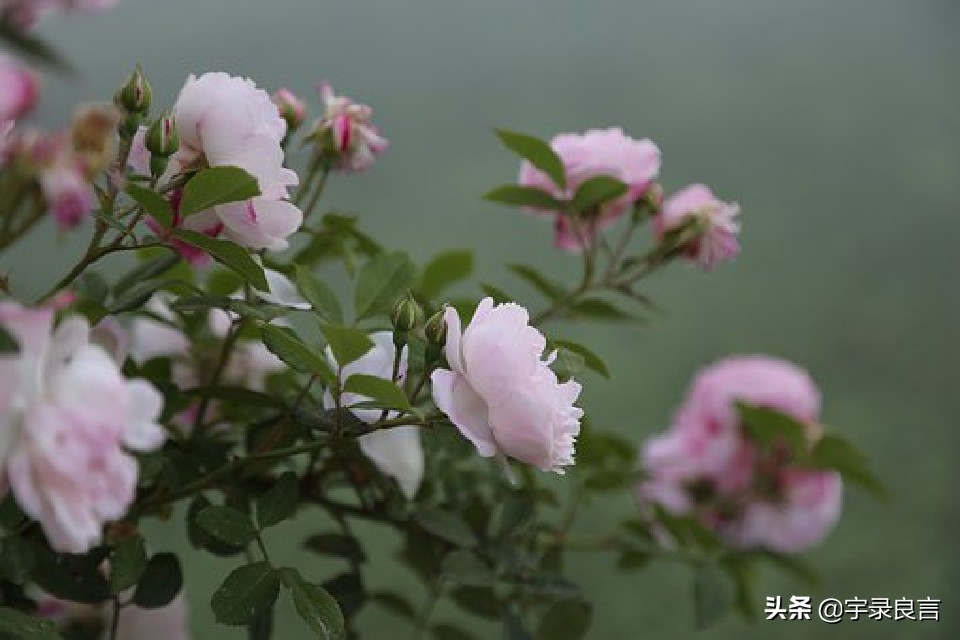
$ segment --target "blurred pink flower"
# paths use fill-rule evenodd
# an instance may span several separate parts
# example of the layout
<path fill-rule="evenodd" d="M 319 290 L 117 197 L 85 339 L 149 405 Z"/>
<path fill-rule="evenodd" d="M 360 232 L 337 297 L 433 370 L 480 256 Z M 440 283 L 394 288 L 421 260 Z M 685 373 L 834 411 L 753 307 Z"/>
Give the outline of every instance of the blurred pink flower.
<path fill-rule="evenodd" d="M 157 422 L 162 406 L 162 396 L 146 381 L 124 379 L 116 362 L 102 348 L 90 343 L 90 328 L 84 319 L 72 315 L 53 329 L 55 307 L 25 308 L 12 301 L 0 303 L 0 325 L 18 342 L 19 352 L 0 356 L 0 457 L 6 482 L 24 512 L 39 521 L 52 547 L 61 552 L 84 553 L 100 542 L 103 523 L 121 518 L 134 498 L 138 469 L 136 460 L 125 450 L 150 451 L 161 446 L 166 434 Z"/>
<path fill-rule="evenodd" d="M 0 17 L 10 20 L 13 25 L 21 29 L 29 29 L 40 19 L 51 13 L 58 11 L 99 11 L 112 8 L 117 4 L 119 0 L 0 0 Z"/>
<path fill-rule="evenodd" d="M 388 147 L 388 141 L 380 135 L 376 126 L 371 123 L 372 111 L 370 107 L 355 102 L 348 97 L 337 95 L 329 83 L 324 82 L 320 88 L 320 95 L 325 110 L 324 115 L 314 123 L 312 134 L 322 150 L 333 156 L 333 168 L 341 171 L 352 172 L 364 171 L 373 165 L 377 156 L 383 153 Z"/>
<path fill-rule="evenodd" d="M 402 426 L 377 431 L 361 436 L 358 440 L 358 444 L 365 455 L 370 458 L 381 472 L 396 479 L 404 495 L 409 499 L 414 498 L 422 481 L 424 470 L 424 456 L 418 427 Z M 340 369 L 329 346 L 325 354 L 332 368 L 339 371 L 341 379 L 345 382 L 352 375 L 361 374 L 379 377 L 388 380 L 392 377 L 396 348 L 393 343 L 393 334 L 389 330 L 370 334 L 373 345 L 371 349 L 358 359 Z M 368 423 L 374 423 L 381 417 L 382 409 L 350 409 L 359 420 Z M 341 403 L 344 408 L 369 400 L 368 397 L 353 393 L 342 393 Z M 402 382 L 406 376 L 407 368 L 408 348 L 404 347 L 401 354 L 398 380 Z M 322 398 L 325 409 L 333 409 L 336 405 L 333 395 L 327 390 Z M 388 412 L 387 418 L 397 417 L 397 412 Z"/>
<path fill-rule="evenodd" d="M 555 222 L 555 246 L 574 253 L 594 243 L 599 232 L 613 224 L 630 208 L 631 204 L 642 196 L 657 177 L 660 169 L 660 150 L 650 139 L 636 140 L 628 136 L 619 128 L 589 130 L 582 134 L 571 133 L 558 135 L 552 139 L 551 145 L 563 163 L 566 172 L 567 190 L 562 190 L 545 174 L 526 161 L 522 163 L 518 180 L 520 185 L 537 188 L 559 199 L 571 199 L 577 188 L 587 180 L 599 176 L 611 176 L 627 185 L 629 191 L 621 198 L 607 203 L 589 218 L 582 219 L 578 230 L 564 212 L 530 209 L 530 213 L 553 215 Z"/>
<path fill-rule="evenodd" d="M 797 551 L 820 542 L 839 517 L 841 480 L 834 472 L 803 470 L 795 466 L 785 452 L 776 447 L 772 452 L 761 452 L 744 431 L 736 406 L 737 401 L 781 411 L 807 426 L 807 437 L 812 445 L 822 432 L 817 424 L 820 402 L 818 389 L 805 371 L 788 362 L 762 356 L 731 357 L 706 368 L 695 379 L 668 432 L 648 439 L 641 454 L 647 478 L 636 488 L 642 505 L 655 503 L 676 514 L 695 514 L 706 527 L 713 529 L 737 547 L 762 547 L 785 552 Z"/>
<path fill-rule="evenodd" d="M 285 88 L 281 88 L 275 92 L 271 97 L 281 116 L 287 123 L 289 130 L 295 129 L 303 123 L 306 115 L 306 103 L 302 100 L 291 91 Z"/>
<path fill-rule="evenodd" d="M 719 263 L 736 257 L 740 250 L 738 240 L 740 227 L 735 218 L 740 214 L 739 205 L 726 203 L 717 199 L 709 188 L 701 184 L 693 184 L 682 189 L 665 200 L 662 208 L 653 221 L 653 229 L 658 240 L 662 240 L 667 233 L 680 230 L 688 225 L 694 225 L 691 231 L 694 235 L 683 248 L 685 255 L 707 270 Z"/>
<path fill-rule="evenodd" d="M 561 384 L 549 366 L 552 358 L 543 359 L 546 341 L 542 333 L 530 325 L 527 310 L 513 303 L 496 305 L 487 297 L 480 302 L 469 325 L 462 331 L 460 318 L 454 309 L 447 308 L 445 315 L 448 330 L 445 353 L 452 370 L 438 369 L 432 375 L 433 395 L 438 408 L 446 414 L 464 437 L 472 442 L 481 456 L 511 457 L 543 470 L 563 473 L 564 467 L 574 464 L 574 445 L 583 411 L 574 405 L 582 387 L 574 379 Z"/>
<path fill-rule="evenodd" d="M 7 55 L 0 53 L 0 122 L 19 120 L 29 113 L 36 104 L 39 96 L 39 78 L 32 72 Z"/>
<path fill-rule="evenodd" d="M 60 162 L 40 173 L 40 184 L 50 212 L 61 229 L 73 229 L 79 226 L 92 211 L 96 203 L 96 196 L 91 185 L 75 164 Z"/>

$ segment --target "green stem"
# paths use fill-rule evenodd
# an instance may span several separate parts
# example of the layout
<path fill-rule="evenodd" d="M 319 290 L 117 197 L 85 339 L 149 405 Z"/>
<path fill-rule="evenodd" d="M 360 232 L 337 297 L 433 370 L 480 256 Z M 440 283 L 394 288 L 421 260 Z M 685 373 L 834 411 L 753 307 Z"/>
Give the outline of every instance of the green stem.
<path fill-rule="evenodd" d="M 119 622 L 121 607 L 119 598 L 115 597 L 112 600 L 112 613 L 109 640 L 118 640 Z"/>
<path fill-rule="evenodd" d="M 220 353 L 213 372 L 206 387 L 209 391 L 217 386 L 227 366 L 234 347 L 241 334 L 244 320 L 234 321 L 223 342 Z M 196 433 L 203 424 L 208 409 L 211 401 L 211 395 L 208 391 L 202 399 L 195 418 L 192 430 Z"/>

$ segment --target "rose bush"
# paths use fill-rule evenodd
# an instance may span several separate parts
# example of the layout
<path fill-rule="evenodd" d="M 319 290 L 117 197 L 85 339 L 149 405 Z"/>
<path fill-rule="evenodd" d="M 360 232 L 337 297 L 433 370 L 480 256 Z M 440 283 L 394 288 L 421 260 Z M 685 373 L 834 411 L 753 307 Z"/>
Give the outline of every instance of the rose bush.
<path fill-rule="evenodd" d="M 357 619 L 371 606 L 387 607 L 409 623 L 416 637 L 473 637 L 464 630 L 431 620 L 435 600 L 447 597 L 466 614 L 496 619 L 511 638 L 581 638 L 589 628 L 592 604 L 564 571 L 567 552 L 615 553 L 620 570 L 638 570 L 654 559 L 695 572 L 698 625 L 710 624 L 735 604 L 745 617 L 754 614 L 757 564 L 801 567 L 794 555 L 821 542 L 840 518 L 844 485 L 882 491 L 854 446 L 821 423 L 819 389 L 799 366 L 765 356 L 729 358 L 699 373 L 668 430 L 641 445 L 592 424 L 580 390 L 612 372 L 589 347 L 553 336 L 558 322 L 634 322 L 648 306 L 645 278 L 685 259 L 709 269 L 739 254 L 739 209 L 698 183 L 663 198 L 658 145 L 615 128 L 557 135 L 549 142 L 517 132 L 497 132 L 504 145 L 519 157 L 519 182 L 492 189 L 486 199 L 553 219 L 556 247 L 580 254 L 580 279 L 562 283 L 528 265 L 511 265 L 511 274 L 538 292 L 539 300 L 521 300 L 490 284 L 468 290 L 474 255 L 467 249 L 446 250 L 419 266 L 362 229 L 362 218 L 322 210 L 324 187 L 335 173 L 369 171 L 388 147 L 369 108 L 320 84 L 318 112 L 308 127 L 309 103 L 288 88 L 270 94 L 251 80 L 216 71 L 189 76 L 178 96 L 157 96 L 139 66 L 106 104 L 83 106 L 64 130 L 50 133 L 23 122 L 38 99 L 38 73 L 5 56 L 0 63 L 0 253 L 52 220 L 61 231 L 90 234 L 88 248 L 43 297 L 27 299 L 17 281 L 0 280 L 0 636 L 22 638 L 188 638 L 181 556 L 156 548 L 144 525 L 154 518 L 177 520 L 194 552 L 229 558 L 235 567 L 208 598 L 216 620 L 258 639 L 272 637 L 274 607 L 283 590 L 314 637 L 357 637 Z M 359 520 L 392 530 L 402 541 L 400 557 L 429 593 L 419 615 L 408 593 L 371 587 L 366 540 L 353 526 Z M 14 48 L 35 42 L 26 30 L 54 9 L 101 9 L 111 2 L 0 2 L 1 32 Z M 577 532 L 578 511 L 589 500 L 634 493 L 638 512 L 595 538 Z M 317 531 L 304 544 L 309 551 L 341 561 L 314 569 L 283 557 L 272 546 L 273 527 L 305 514 Z M 102 259 L 117 254 L 132 255 L 129 271 L 103 270 Z M 48 49 L 29 46 L 30 59 L 62 64 Z M 564 493 L 545 477 L 563 473 Z"/>

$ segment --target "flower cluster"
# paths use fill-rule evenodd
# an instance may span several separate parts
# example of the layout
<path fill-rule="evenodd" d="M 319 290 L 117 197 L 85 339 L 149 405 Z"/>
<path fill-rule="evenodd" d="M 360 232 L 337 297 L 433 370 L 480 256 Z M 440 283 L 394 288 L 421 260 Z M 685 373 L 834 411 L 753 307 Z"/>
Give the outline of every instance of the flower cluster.
<path fill-rule="evenodd" d="M 742 548 L 765 548 L 781 552 L 798 552 L 821 542 L 840 516 L 842 484 L 837 472 L 809 470 L 795 464 L 783 442 L 769 451 L 762 450 L 748 435 L 736 406 L 739 401 L 780 411 L 805 424 L 811 445 L 819 436 L 819 393 L 807 374 L 792 364 L 765 357 L 730 358 L 705 369 L 694 382 L 668 433 L 651 438 L 644 447 L 643 458 L 647 477 L 636 490 L 643 505 L 657 504 L 674 514 L 695 516 L 702 524 L 722 535 L 729 543 Z"/>

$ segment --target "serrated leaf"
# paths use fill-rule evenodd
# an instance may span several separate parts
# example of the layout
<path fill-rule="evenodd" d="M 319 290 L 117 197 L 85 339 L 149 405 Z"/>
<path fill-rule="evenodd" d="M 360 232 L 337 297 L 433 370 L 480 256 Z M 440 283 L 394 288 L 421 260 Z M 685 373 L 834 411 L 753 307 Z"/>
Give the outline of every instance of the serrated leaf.
<path fill-rule="evenodd" d="M 700 631 L 712 625 L 727 613 L 733 604 L 734 596 L 730 579 L 718 565 L 710 563 L 702 565 L 697 569 L 694 578 L 694 597 L 696 626 Z"/>
<path fill-rule="evenodd" d="M 36 566 L 32 576 L 33 581 L 44 591 L 61 599 L 84 603 L 99 603 L 111 597 L 108 581 L 101 573 L 99 565 L 104 556 L 81 556 L 61 554 L 39 553 Z"/>
<path fill-rule="evenodd" d="M 296 268 L 296 281 L 300 292 L 313 308 L 318 313 L 329 322 L 340 324 L 343 322 L 343 310 L 337 297 L 331 288 L 307 269 L 299 265 Z"/>
<path fill-rule="evenodd" d="M 257 522 L 261 528 L 267 528 L 289 518 L 296 512 L 299 496 L 299 482 L 296 474 L 289 471 L 282 474 L 268 491 L 259 497 L 257 501 Z"/>
<path fill-rule="evenodd" d="M 554 149 L 548 143 L 530 135 L 504 130 L 497 130 L 497 134 L 503 144 L 548 176 L 562 190 L 566 188 L 566 172 L 563 162 Z"/>
<path fill-rule="evenodd" d="M 175 213 L 171 204 L 166 198 L 154 191 L 128 182 L 124 188 L 127 193 L 143 210 L 147 214 L 156 220 L 165 230 L 174 227 Z"/>
<path fill-rule="evenodd" d="M 874 475 L 865 456 L 856 449 L 852 443 L 835 434 L 827 433 L 816 442 L 806 462 L 808 466 L 821 469 L 832 469 L 840 473 L 844 480 L 861 487 L 869 491 L 879 498 L 887 498 L 887 492 L 885 488 Z"/>
<path fill-rule="evenodd" d="M 358 359 L 367 353 L 373 347 L 373 343 L 367 333 L 356 328 L 337 325 L 323 325 L 321 329 L 338 364 L 342 367 Z"/>
<path fill-rule="evenodd" d="M 468 278 L 472 273 L 474 266 L 473 252 L 468 249 L 455 249 L 443 252 L 434 257 L 425 267 L 418 288 L 419 292 L 428 299 L 432 299 L 453 283 Z"/>
<path fill-rule="evenodd" d="M 552 605 L 543 618 L 535 636 L 537 640 L 579 640 L 585 637 L 592 621 L 592 608 L 590 604 L 582 601 L 561 601 Z"/>
<path fill-rule="evenodd" d="M 237 273 L 258 290 L 266 292 L 270 290 L 262 267 L 256 263 L 247 251 L 238 245 L 228 241 L 212 238 L 202 233 L 181 229 L 173 232 L 173 236 L 182 241 L 201 249 L 221 264 Z"/>
<path fill-rule="evenodd" d="M 285 573 L 285 581 L 291 593 L 295 607 L 299 615 L 319 638 L 326 640 L 338 640 L 345 637 L 345 623 L 343 615 L 337 602 L 327 591 L 320 586 L 303 580 L 299 573 L 293 571 L 294 577 L 286 578 L 290 573 Z"/>
<path fill-rule="evenodd" d="M 628 192 L 628 186 L 619 180 L 609 176 L 596 176 L 584 181 L 577 189 L 573 198 L 573 208 L 579 212 L 587 212 L 595 209 L 606 203 L 619 198 Z"/>
<path fill-rule="evenodd" d="M 528 207 L 541 210 L 562 212 L 567 209 L 567 205 L 541 189 L 517 185 L 503 185 L 488 192 L 483 196 L 485 200 L 511 206 Z"/>
<path fill-rule="evenodd" d="M 280 581 L 278 574 L 268 562 L 260 561 L 240 567 L 231 572 L 213 595 L 211 601 L 211 606 L 217 622 L 227 625 L 236 626 L 246 625 L 264 612 L 273 607 L 279 593 Z"/>
<path fill-rule="evenodd" d="M 325 359 L 316 353 L 289 330 L 271 325 L 265 325 L 260 334 L 267 349 L 291 367 L 302 372 L 318 375 L 327 383 L 336 382 L 336 376 Z"/>
<path fill-rule="evenodd" d="M 438 509 L 432 509 L 418 513 L 414 516 L 414 520 L 424 529 L 435 536 L 439 537 L 461 547 L 474 547 L 477 543 L 476 536 L 462 518 L 456 514 Z"/>
<path fill-rule="evenodd" d="M 146 569 L 148 561 L 143 539 L 139 534 L 122 539 L 116 546 L 110 560 L 110 585 L 113 593 L 117 594 L 137 584 Z"/>
<path fill-rule="evenodd" d="M 365 374 L 354 374 L 347 379 L 343 387 L 344 391 L 360 395 L 372 401 L 377 408 L 398 409 L 408 412 L 412 411 L 408 398 L 402 389 L 395 383 L 387 379 Z"/>
<path fill-rule="evenodd" d="M 180 255 L 175 253 L 168 253 L 168 254 L 151 259 L 137 266 L 126 275 L 119 279 L 112 289 L 115 296 L 122 294 L 139 284 L 146 281 L 152 280 L 165 273 L 180 263 L 181 259 Z"/>
<path fill-rule="evenodd" d="M 211 506 L 198 513 L 195 519 L 196 524 L 208 534 L 221 541 L 231 545 L 245 545 L 254 539 L 256 535 L 256 530 L 247 515 L 231 507 L 223 506 Z"/>
<path fill-rule="evenodd" d="M 591 370 L 608 379 L 610 378 L 610 373 L 604 361 L 595 353 L 581 344 L 568 340 L 552 339 L 551 344 L 560 347 L 577 354 L 582 357 L 585 364 Z"/>
<path fill-rule="evenodd" d="M 377 314 L 389 312 L 401 294 L 412 286 L 416 273 L 415 267 L 406 255 L 401 252 L 380 254 L 370 259 L 362 268 L 357 279 L 354 304 L 357 319 L 363 319 Z"/>
<path fill-rule="evenodd" d="M 601 320 L 616 321 L 630 321 L 639 319 L 635 316 L 620 309 L 611 303 L 600 299 L 586 299 L 574 304 L 570 308 L 571 314 L 575 317 L 583 317 Z"/>
<path fill-rule="evenodd" d="M 0 638 L 30 640 L 60 640 L 61 636 L 53 622 L 49 620 L 32 616 L 23 612 L 5 607 L 0 607 Z"/>
<path fill-rule="evenodd" d="M 151 557 L 146 566 L 137 585 L 132 601 L 139 606 L 146 609 L 160 608 L 170 603 L 181 590 L 183 581 L 182 569 L 179 560 L 174 553 L 159 553 Z"/>
<path fill-rule="evenodd" d="M 508 269 L 533 287 L 543 295 L 551 300 L 557 300 L 565 297 L 567 293 L 564 287 L 548 278 L 532 267 L 520 264 L 510 264 Z"/>
<path fill-rule="evenodd" d="M 243 169 L 231 166 L 217 166 L 205 169 L 196 174 L 186 183 L 180 204 L 179 213 L 184 218 L 208 209 L 217 205 L 248 200 L 261 194 L 257 180 Z"/>

